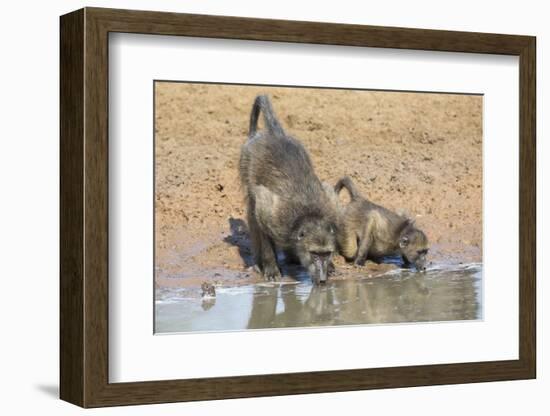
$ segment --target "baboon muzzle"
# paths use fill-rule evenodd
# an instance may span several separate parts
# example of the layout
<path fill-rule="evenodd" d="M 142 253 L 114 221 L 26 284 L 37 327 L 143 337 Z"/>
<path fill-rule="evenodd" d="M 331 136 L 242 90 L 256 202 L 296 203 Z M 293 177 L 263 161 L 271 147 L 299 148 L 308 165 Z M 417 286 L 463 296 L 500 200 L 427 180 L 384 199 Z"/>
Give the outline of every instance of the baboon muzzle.
<path fill-rule="evenodd" d="M 331 256 L 332 252 L 311 252 L 310 255 L 311 255 L 312 263 L 311 277 L 314 283 L 318 284 L 322 283 L 326 283 L 328 277 L 328 273 Z"/>

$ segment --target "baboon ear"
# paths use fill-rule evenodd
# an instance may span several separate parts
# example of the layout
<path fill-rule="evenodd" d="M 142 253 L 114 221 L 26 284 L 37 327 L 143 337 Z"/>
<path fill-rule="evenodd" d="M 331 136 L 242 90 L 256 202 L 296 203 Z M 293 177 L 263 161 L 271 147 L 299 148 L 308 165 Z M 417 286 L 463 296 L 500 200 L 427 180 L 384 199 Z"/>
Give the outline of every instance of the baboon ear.
<path fill-rule="evenodd" d="M 399 241 L 399 246 L 402 248 L 406 247 L 409 243 L 409 237 L 405 235 L 401 237 Z"/>

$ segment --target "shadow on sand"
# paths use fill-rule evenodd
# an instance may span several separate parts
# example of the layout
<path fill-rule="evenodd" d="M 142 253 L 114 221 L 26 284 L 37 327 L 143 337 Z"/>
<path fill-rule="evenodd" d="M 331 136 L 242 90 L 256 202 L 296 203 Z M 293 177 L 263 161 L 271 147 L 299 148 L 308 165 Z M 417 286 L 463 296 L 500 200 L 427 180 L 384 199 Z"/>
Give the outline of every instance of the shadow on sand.
<path fill-rule="evenodd" d="M 245 267 L 253 267 L 255 264 L 250 243 L 248 229 L 246 223 L 241 218 L 229 218 L 229 226 L 230 234 L 224 238 L 224 242 L 229 244 L 238 248 L 239 254 Z M 302 280 L 309 279 L 307 272 L 302 266 L 296 264 L 292 264 L 286 261 L 284 254 L 279 252 L 277 256 L 279 265 L 283 276 L 288 276 L 296 280 Z"/>

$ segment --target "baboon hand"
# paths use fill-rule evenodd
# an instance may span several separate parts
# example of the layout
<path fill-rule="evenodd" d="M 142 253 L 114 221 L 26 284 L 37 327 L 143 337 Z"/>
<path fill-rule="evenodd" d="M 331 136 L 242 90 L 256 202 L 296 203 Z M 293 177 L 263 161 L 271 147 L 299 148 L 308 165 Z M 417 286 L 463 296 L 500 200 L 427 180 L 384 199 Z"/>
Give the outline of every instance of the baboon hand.
<path fill-rule="evenodd" d="M 366 260 L 367 259 L 363 257 L 359 257 L 355 259 L 354 264 L 357 267 L 361 267 L 365 265 Z"/>
<path fill-rule="evenodd" d="M 269 264 L 264 266 L 263 273 L 264 276 L 267 281 L 279 281 L 281 278 L 281 273 L 277 265 L 275 264 Z"/>

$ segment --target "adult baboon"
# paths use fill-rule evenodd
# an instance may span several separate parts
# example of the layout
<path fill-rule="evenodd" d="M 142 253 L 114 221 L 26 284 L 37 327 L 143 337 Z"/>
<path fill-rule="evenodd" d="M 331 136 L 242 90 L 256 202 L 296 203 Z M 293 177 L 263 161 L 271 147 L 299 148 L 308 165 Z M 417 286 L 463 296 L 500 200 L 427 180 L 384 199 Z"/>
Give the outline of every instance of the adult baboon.
<path fill-rule="evenodd" d="M 242 147 L 239 166 L 241 182 L 245 191 L 247 207 L 247 217 L 252 247 L 256 265 L 268 280 L 277 280 L 282 276 L 277 263 L 276 248 L 283 250 L 288 257 L 297 259 L 308 271 L 313 281 L 317 283 L 326 281 L 329 269 L 332 265 L 332 256 L 336 248 L 336 214 L 334 206 L 314 171 L 309 155 L 301 143 L 296 139 L 286 134 L 275 116 L 267 96 L 260 95 L 256 98 L 252 108 L 248 140 Z M 264 131 L 258 131 L 258 117 L 262 112 L 265 126 Z"/>

